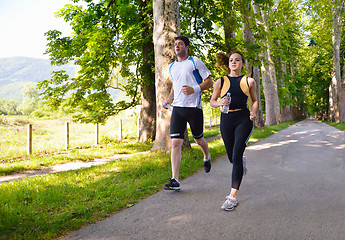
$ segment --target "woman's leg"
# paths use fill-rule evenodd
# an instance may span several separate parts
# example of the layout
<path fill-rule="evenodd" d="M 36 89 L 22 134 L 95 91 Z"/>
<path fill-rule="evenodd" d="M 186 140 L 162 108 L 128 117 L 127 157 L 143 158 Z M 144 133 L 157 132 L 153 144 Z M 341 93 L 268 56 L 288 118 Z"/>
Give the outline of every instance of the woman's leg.
<path fill-rule="evenodd" d="M 233 162 L 232 183 L 232 188 L 238 190 L 241 184 L 243 176 L 243 154 L 246 147 L 247 141 L 251 134 L 253 126 L 253 122 L 251 121 L 250 121 L 249 117 L 245 116 L 246 117 L 243 117 L 241 121 L 236 127 L 234 136 L 235 142 L 234 140 L 233 153 Z M 233 190 L 236 195 L 237 191 Z"/>
<path fill-rule="evenodd" d="M 233 163 L 232 157 L 233 153 L 234 137 L 234 122 L 230 115 L 226 114 L 221 114 L 221 118 L 220 127 L 221 134 L 226 150 L 228 158 L 231 163 Z"/>

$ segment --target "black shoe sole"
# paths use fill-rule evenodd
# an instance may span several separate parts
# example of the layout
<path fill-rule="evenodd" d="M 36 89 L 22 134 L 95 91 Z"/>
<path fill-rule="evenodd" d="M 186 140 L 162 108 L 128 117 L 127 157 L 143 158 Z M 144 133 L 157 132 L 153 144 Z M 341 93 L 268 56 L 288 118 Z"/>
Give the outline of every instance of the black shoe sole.
<path fill-rule="evenodd" d="M 180 191 L 180 187 L 171 187 L 164 185 L 163 186 L 164 191 L 165 190 L 169 190 Z"/>

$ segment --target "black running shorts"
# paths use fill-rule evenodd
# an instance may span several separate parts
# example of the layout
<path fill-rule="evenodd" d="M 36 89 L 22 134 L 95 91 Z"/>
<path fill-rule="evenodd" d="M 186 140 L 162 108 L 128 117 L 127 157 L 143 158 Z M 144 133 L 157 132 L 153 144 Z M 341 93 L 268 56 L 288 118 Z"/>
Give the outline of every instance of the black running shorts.
<path fill-rule="evenodd" d="M 186 129 L 187 125 L 187 121 L 189 123 L 192 134 L 194 139 L 199 139 L 203 137 L 203 123 L 204 125 L 203 113 L 202 109 L 197 108 L 185 107 L 173 107 L 173 110 L 170 123 L 170 134 L 171 138 L 177 138 L 184 139 L 184 133 Z"/>

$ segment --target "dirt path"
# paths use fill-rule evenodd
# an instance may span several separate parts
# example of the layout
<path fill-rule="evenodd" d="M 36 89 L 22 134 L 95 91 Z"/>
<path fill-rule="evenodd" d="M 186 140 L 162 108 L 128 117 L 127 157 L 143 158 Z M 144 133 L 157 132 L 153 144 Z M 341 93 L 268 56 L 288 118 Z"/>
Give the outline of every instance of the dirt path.
<path fill-rule="evenodd" d="M 147 152 L 143 152 L 128 154 L 116 154 L 110 157 L 103 158 L 85 162 L 71 162 L 48 167 L 38 170 L 26 171 L 22 173 L 15 173 L 8 175 L 4 176 L 0 176 L 0 183 L 5 182 L 7 182 L 17 180 L 24 178 L 39 176 L 45 175 L 51 173 L 61 172 L 65 171 L 74 170 L 82 168 L 85 168 L 97 165 L 103 164 L 107 162 L 122 158 L 127 158 L 140 154 L 145 154 L 149 152 L 148 150 Z M 209 142 L 220 138 L 220 135 L 219 135 L 208 138 L 207 139 L 208 143 Z"/>

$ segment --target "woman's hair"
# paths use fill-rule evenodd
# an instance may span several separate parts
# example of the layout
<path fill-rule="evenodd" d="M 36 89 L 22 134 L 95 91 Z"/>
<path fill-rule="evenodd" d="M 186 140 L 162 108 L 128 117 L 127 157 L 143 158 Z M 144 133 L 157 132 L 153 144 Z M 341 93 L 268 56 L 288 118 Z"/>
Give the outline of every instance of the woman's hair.
<path fill-rule="evenodd" d="M 229 57 L 223 53 L 217 53 L 217 57 L 216 55 L 217 61 L 216 66 L 220 67 L 224 67 L 229 68 L 229 63 L 230 57 Z M 231 52 L 230 56 L 236 53 L 240 55 L 243 63 L 245 63 L 245 59 L 243 55 L 240 51 L 239 51 L 236 50 Z"/>

